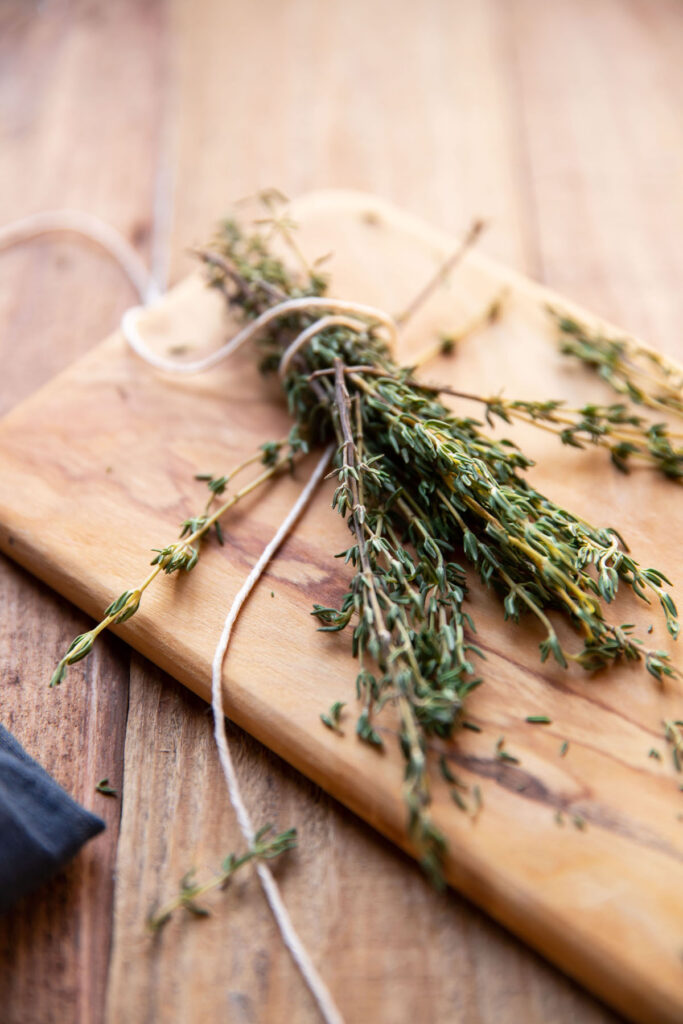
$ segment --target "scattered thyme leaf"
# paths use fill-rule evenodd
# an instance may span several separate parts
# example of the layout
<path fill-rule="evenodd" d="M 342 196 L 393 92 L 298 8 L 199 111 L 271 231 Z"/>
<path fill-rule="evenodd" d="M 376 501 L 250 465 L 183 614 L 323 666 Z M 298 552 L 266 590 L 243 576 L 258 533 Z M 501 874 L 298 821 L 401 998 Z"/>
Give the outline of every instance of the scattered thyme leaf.
<path fill-rule="evenodd" d="M 340 721 L 343 708 L 346 706 L 344 702 L 336 701 L 331 706 L 328 712 L 320 715 L 321 720 L 326 727 L 335 732 L 341 734 Z"/>
<path fill-rule="evenodd" d="M 450 791 L 451 798 L 461 811 L 468 812 L 468 806 L 458 789 L 454 787 Z"/>
<path fill-rule="evenodd" d="M 671 744 L 673 764 L 677 772 L 683 771 L 683 720 L 675 720 L 665 720 L 663 723 L 666 740 Z"/>
<path fill-rule="evenodd" d="M 118 793 L 116 789 L 110 786 L 108 777 L 105 777 L 96 784 L 95 789 L 100 794 L 110 797 L 117 797 Z"/>
<path fill-rule="evenodd" d="M 502 762 L 514 765 L 520 764 L 519 758 L 511 754 L 504 749 L 505 741 L 504 737 L 500 737 L 497 742 L 495 748 L 495 753 L 496 759 Z"/>

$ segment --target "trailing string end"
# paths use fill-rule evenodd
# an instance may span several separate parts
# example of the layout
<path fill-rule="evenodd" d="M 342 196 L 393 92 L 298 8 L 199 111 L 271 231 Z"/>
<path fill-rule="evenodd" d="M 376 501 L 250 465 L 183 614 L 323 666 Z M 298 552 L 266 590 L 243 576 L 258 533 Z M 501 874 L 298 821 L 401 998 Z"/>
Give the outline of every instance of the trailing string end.
<path fill-rule="evenodd" d="M 234 625 L 243 606 L 254 589 L 268 564 L 310 501 L 327 468 L 335 446 L 329 444 L 303 490 L 253 567 L 233 601 L 226 618 L 212 661 L 212 706 L 214 722 L 214 735 L 231 802 L 243 837 L 249 846 L 254 846 L 255 831 L 244 801 L 228 744 L 223 699 L 223 665 Z M 307 950 L 294 927 L 273 874 L 262 860 L 256 867 L 263 890 L 279 929 L 283 940 L 313 997 L 326 1024 L 343 1024 L 343 1019 L 325 983 L 315 967 Z"/>
<path fill-rule="evenodd" d="M 246 326 L 220 348 L 197 360 L 181 361 L 162 356 L 149 347 L 139 330 L 139 318 L 143 309 L 139 306 L 128 309 L 121 320 L 121 330 L 126 341 L 136 354 L 151 366 L 165 372 L 177 374 L 194 374 L 206 371 L 223 361 L 276 320 L 293 313 L 322 312 L 341 315 L 346 325 L 356 330 L 369 328 L 373 323 L 387 330 L 390 344 L 394 345 L 397 337 L 397 326 L 395 320 L 384 311 L 373 306 L 345 300 L 320 297 L 301 297 L 284 301 L 272 306 Z M 292 344 L 296 343 L 298 348 L 319 331 L 330 325 L 328 317 L 322 317 L 310 327 L 311 334 L 302 341 L 300 335 Z M 329 322 L 320 326 L 323 319 Z"/>
<path fill-rule="evenodd" d="M 46 234 L 71 233 L 94 243 L 108 253 L 120 267 L 136 291 L 142 303 L 148 306 L 163 294 L 154 277 L 149 272 L 135 249 L 120 232 L 94 215 L 81 211 L 69 209 L 55 209 L 30 214 L 0 227 L 0 250 L 10 248 Z"/>

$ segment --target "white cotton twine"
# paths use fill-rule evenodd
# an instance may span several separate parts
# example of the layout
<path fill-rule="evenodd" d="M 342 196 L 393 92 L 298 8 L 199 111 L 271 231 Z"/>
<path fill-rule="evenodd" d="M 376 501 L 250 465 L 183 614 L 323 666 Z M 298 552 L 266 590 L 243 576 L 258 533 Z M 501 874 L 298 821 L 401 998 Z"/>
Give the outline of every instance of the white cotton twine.
<path fill-rule="evenodd" d="M 254 566 L 234 599 L 225 621 L 221 635 L 215 650 L 212 666 L 212 705 L 214 721 L 214 735 L 230 797 L 242 833 L 250 848 L 254 841 L 254 828 L 244 803 L 228 745 L 223 704 L 222 668 L 233 627 L 242 608 L 261 576 L 268 563 L 286 537 L 311 498 L 325 471 L 335 446 L 329 445 L 301 493 Z M 316 969 L 306 948 L 295 930 L 276 881 L 269 867 L 263 861 L 258 861 L 256 867 L 263 889 L 284 941 L 317 1003 L 323 1018 L 329 1024 L 343 1024 L 343 1020 L 324 981 Z"/>
<path fill-rule="evenodd" d="M 215 739 L 231 802 L 244 838 L 251 848 L 254 841 L 254 829 L 243 799 L 227 741 L 223 703 L 222 669 L 233 627 L 242 608 L 270 560 L 276 552 L 309 502 L 326 469 L 334 448 L 331 444 L 324 453 L 296 501 L 255 564 L 230 606 L 212 661 L 212 703 Z M 118 231 L 95 216 L 80 211 L 64 209 L 45 211 L 24 217 L 0 228 L 0 251 L 44 234 L 69 232 L 85 238 L 102 247 L 121 267 L 145 305 L 149 305 L 161 296 L 162 290 L 140 259 L 136 251 Z M 395 334 L 395 323 L 380 310 L 338 300 L 309 298 L 289 300 L 263 314 L 221 348 L 204 358 L 193 362 L 179 363 L 155 354 L 144 342 L 137 325 L 140 306 L 129 309 L 122 318 L 121 330 L 129 345 L 149 364 L 166 372 L 197 373 L 214 366 L 277 317 L 302 308 L 354 313 L 377 321 Z M 257 861 L 256 871 L 283 940 L 315 1001 L 326 1024 L 345 1024 L 327 987 L 294 927 L 273 874 L 265 863 Z M 296 350 L 323 327 L 318 320 L 317 330 L 302 332 L 285 354 L 287 363 Z"/>
<path fill-rule="evenodd" d="M 293 312 L 322 311 L 333 311 L 353 314 L 357 317 L 365 317 L 378 323 L 390 332 L 391 340 L 396 341 L 396 322 L 383 311 L 375 307 L 346 300 L 321 297 L 301 297 L 283 301 L 268 309 L 252 321 L 220 348 L 197 360 L 191 361 L 181 361 L 160 355 L 149 347 L 140 333 L 138 322 L 142 307 L 133 307 L 124 314 L 121 325 L 125 338 L 136 353 L 153 367 L 166 372 L 177 374 L 194 374 L 206 371 L 225 359 L 260 332 L 273 321 Z M 361 321 L 340 316 L 321 319 L 305 330 L 293 341 L 282 357 L 279 371 L 282 375 L 296 351 L 316 333 L 330 325 L 330 321 L 352 327 L 357 330 L 365 326 Z"/>
<path fill-rule="evenodd" d="M 9 248 L 45 234 L 62 233 L 72 233 L 95 243 L 108 253 L 119 265 L 134 287 L 143 303 L 149 304 L 159 298 L 162 292 L 133 247 L 117 230 L 95 216 L 78 210 L 63 209 L 38 212 L 18 219 L 0 228 L 0 249 Z"/>

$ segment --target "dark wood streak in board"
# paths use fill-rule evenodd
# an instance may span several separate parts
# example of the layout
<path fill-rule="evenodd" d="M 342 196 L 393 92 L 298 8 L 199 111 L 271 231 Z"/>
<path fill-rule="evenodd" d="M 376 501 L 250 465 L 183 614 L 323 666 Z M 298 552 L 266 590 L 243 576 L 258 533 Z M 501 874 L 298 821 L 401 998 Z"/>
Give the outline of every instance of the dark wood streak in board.
<path fill-rule="evenodd" d="M 513 658 L 506 652 L 488 645 L 477 634 L 474 638 L 480 648 L 488 653 L 494 655 L 510 665 L 541 681 L 545 685 L 568 695 L 576 695 L 577 687 L 571 685 L 570 679 L 565 683 L 556 675 L 547 674 L 527 661 L 523 663 Z M 586 685 L 580 688 L 581 699 L 612 715 L 620 718 L 654 739 L 663 740 L 663 732 L 653 726 L 649 728 L 642 720 L 630 718 L 624 711 L 622 707 L 616 707 L 608 702 L 599 700 L 587 690 Z M 580 682 L 583 678 L 592 685 L 599 686 L 601 681 L 595 681 L 595 674 L 590 677 L 583 675 L 577 677 Z M 609 676 L 609 670 L 603 670 L 601 674 L 606 680 Z M 645 684 L 654 686 L 656 682 L 646 679 Z M 636 766 L 623 762 L 637 771 L 641 770 Z M 633 671 L 638 671 L 640 666 L 633 666 Z"/>
<path fill-rule="evenodd" d="M 576 795 L 567 795 L 554 791 L 535 775 L 523 767 L 507 764 L 492 758 L 484 758 L 455 751 L 445 751 L 442 756 L 478 778 L 494 780 L 499 786 L 527 800 L 567 813 L 579 812 L 586 822 L 607 831 L 631 840 L 642 846 L 660 852 L 683 864 L 683 851 L 654 833 L 642 827 L 637 829 L 624 818 L 618 816 L 614 810 L 590 802 L 590 790 L 588 786 L 581 787 Z"/>

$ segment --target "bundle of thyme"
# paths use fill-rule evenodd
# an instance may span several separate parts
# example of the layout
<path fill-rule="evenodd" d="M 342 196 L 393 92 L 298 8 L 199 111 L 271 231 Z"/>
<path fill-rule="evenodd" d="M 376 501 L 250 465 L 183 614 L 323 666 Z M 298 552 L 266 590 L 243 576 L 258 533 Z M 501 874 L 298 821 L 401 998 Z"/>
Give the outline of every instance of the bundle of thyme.
<path fill-rule="evenodd" d="M 382 748 L 377 716 L 386 704 L 397 708 L 410 833 L 426 870 L 437 879 L 445 841 L 430 817 L 428 754 L 433 738 L 449 739 L 463 722 L 466 696 L 482 682 L 475 626 L 467 609 L 468 571 L 473 572 L 502 600 L 505 619 L 535 616 L 541 628 L 540 656 L 566 666 L 572 661 L 593 672 L 621 658 L 641 661 L 656 680 L 675 673 L 664 651 L 648 648 L 629 625 L 610 620 L 607 607 L 624 587 L 643 600 L 660 602 L 670 635 L 676 637 L 680 627 L 666 577 L 657 569 L 640 567 L 614 528 L 594 526 L 533 488 L 523 474 L 533 464 L 512 441 L 495 439 L 476 418 L 446 408 L 437 392 L 450 390 L 417 382 L 413 367 L 400 366 L 386 341 L 386 323 L 349 303 L 326 302 L 327 315 L 319 319 L 327 281 L 315 266 L 294 271 L 273 253 L 264 234 L 224 222 L 210 249 L 201 252 L 211 286 L 222 290 L 230 309 L 247 322 L 259 319 L 262 370 L 279 372 L 293 422 L 289 438 L 267 443 L 231 473 L 206 479 L 211 497 L 201 514 L 184 522 L 180 538 L 156 552 L 151 573 L 139 587 L 123 593 L 107 610 L 102 623 L 74 641 L 57 668 L 52 683 L 61 682 L 67 666 L 86 655 L 100 630 L 134 615 L 144 589 L 159 572 L 191 571 L 199 556 L 199 541 L 214 527 L 222 543 L 219 520 L 230 507 L 312 447 L 336 439 L 334 508 L 350 528 L 349 546 L 342 556 L 349 566 L 350 584 L 338 607 L 313 606 L 321 631 L 350 630 L 353 656 L 358 660 L 357 691 L 361 705 L 356 730 L 361 741 Z M 679 476 L 681 455 L 664 428 L 655 432 L 621 405 L 570 410 L 557 403 L 511 402 L 468 395 L 485 405 L 487 420 L 522 418 L 557 431 L 566 444 L 605 444 L 620 469 L 633 457 L 646 458 L 670 475 Z M 555 612 L 570 622 L 582 642 L 572 649 L 560 640 L 554 624 Z M 265 465 L 258 477 L 240 490 L 232 490 L 234 474 L 260 459 Z M 337 730 L 343 705 L 336 703 L 322 721 Z M 291 242 L 291 224 L 281 219 L 275 226 Z M 232 495 L 214 509 L 217 499 L 228 489 Z"/>

